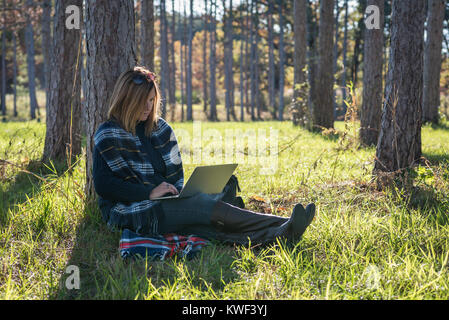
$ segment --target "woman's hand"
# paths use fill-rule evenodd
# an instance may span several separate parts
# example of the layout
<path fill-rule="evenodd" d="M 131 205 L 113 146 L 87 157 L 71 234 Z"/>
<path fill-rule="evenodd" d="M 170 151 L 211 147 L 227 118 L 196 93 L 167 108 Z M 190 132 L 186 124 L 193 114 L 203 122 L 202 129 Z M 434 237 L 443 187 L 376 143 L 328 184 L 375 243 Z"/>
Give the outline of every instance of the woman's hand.
<path fill-rule="evenodd" d="M 176 187 L 171 184 L 166 182 L 163 182 L 151 191 L 149 198 L 151 200 L 155 198 L 161 197 L 167 194 L 168 193 L 175 194 L 173 195 L 179 194 L 178 189 L 177 191 Z"/>

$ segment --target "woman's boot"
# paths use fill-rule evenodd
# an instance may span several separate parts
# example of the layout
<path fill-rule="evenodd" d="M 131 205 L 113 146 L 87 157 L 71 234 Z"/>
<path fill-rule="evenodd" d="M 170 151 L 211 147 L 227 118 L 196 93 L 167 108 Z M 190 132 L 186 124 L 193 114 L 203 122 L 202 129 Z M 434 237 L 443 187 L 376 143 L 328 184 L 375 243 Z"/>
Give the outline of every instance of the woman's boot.
<path fill-rule="evenodd" d="M 250 241 L 254 244 L 264 244 L 273 242 L 278 238 L 285 238 L 289 241 L 298 241 L 313 218 L 315 211 L 315 207 L 309 205 L 307 212 L 301 204 L 297 204 L 294 209 L 290 218 L 284 218 L 273 215 L 262 214 L 239 208 L 220 201 L 213 208 L 211 219 L 211 225 L 217 228 L 217 233 L 216 238 L 221 241 L 246 244 Z"/>

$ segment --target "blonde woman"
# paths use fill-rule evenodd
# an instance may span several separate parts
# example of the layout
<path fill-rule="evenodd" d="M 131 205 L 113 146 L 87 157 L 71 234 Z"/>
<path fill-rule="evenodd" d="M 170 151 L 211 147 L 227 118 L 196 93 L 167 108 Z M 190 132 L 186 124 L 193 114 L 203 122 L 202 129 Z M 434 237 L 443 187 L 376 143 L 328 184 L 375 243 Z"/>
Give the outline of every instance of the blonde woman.
<path fill-rule="evenodd" d="M 290 218 L 258 213 L 236 207 L 220 200 L 214 195 L 199 193 L 191 197 L 180 199 L 152 200 L 160 196 L 179 193 L 183 187 L 184 179 L 183 168 L 176 138 L 170 125 L 158 115 L 158 109 L 161 102 L 161 96 L 154 73 L 142 67 L 136 67 L 121 74 L 116 83 L 110 101 L 108 120 L 100 125 L 94 136 L 93 173 L 94 185 L 99 197 L 99 205 L 104 219 L 111 228 L 127 229 L 142 235 L 162 235 L 168 233 L 189 234 L 230 243 L 247 244 L 249 240 L 253 244 L 270 244 L 277 238 L 284 238 L 291 242 L 298 241 L 314 217 L 316 207 L 310 203 L 305 210 L 301 204 L 296 204 Z"/>

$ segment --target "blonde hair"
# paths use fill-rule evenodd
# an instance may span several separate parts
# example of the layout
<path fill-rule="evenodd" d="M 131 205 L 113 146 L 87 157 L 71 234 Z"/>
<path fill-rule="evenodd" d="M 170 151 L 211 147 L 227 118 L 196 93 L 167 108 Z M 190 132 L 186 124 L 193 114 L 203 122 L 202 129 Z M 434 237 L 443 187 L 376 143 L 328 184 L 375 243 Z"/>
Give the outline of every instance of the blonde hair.
<path fill-rule="evenodd" d="M 155 89 L 155 96 L 153 100 L 153 108 L 145 122 L 145 135 L 149 136 L 153 130 L 157 126 L 158 116 L 158 112 L 161 101 L 161 97 L 157 82 L 150 79 L 149 74 L 154 74 L 144 67 L 137 66 L 132 69 L 126 71 L 121 74 L 117 80 L 111 97 L 109 103 L 108 120 L 114 119 L 119 123 L 121 127 L 136 136 L 135 128 L 140 118 L 145 110 L 147 102 L 151 92 Z M 134 83 L 133 78 L 137 76 L 143 76 L 143 82 L 139 84 Z"/>

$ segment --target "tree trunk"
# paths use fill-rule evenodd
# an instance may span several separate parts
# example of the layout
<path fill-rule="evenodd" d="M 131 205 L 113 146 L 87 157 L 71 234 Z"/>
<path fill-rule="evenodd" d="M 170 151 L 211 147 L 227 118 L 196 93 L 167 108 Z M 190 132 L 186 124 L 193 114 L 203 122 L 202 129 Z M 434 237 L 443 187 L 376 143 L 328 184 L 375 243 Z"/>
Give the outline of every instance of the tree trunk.
<path fill-rule="evenodd" d="M 316 93 L 313 113 L 314 123 L 314 127 L 318 129 L 327 128 L 333 128 L 334 115 L 333 114 L 333 74 L 332 70 L 333 56 L 333 32 L 334 20 L 333 18 L 334 0 L 322 0 L 320 4 L 319 43 L 319 58 L 316 89 L 315 94 Z"/>
<path fill-rule="evenodd" d="M 268 4 L 267 22 L 268 32 L 268 45 L 269 53 L 268 76 L 268 84 L 269 104 L 270 108 L 273 108 L 275 117 L 276 119 L 276 110 L 277 110 L 276 106 L 275 83 L 275 71 L 274 48 L 273 24 L 273 16 L 274 6 L 272 1 L 269 1 Z"/>
<path fill-rule="evenodd" d="M 335 39 L 333 51 L 333 72 L 335 88 L 339 85 L 335 76 L 337 72 L 337 65 L 339 53 L 338 54 L 339 32 L 339 17 L 340 13 L 339 0 L 335 0 L 335 12 L 336 10 L 335 19 Z M 334 89 L 333 95 L 333 99 L 334 119 L 335 119 L 337 115 L 337 106 L 338 108 L 336 101 L 337 95 L 337 91 L 338 90 Z"/>
<path fill-rule="evenodd" d="M 242 5 L 240 13 L 241 32 L 240 49 L 240 103 L 240 121 L 244 122 L 244 104 L 245 106 L 244 99 L 245 94 L 244 91 L 244 54 L 245 56 L 244 49 L 244 42 L 247 43 L 246 38 L 246 34 L 245 27 L 243 11 L 243 5 Z"/>
<path fill-rule="evenodd" d="M 156 70 L 155 69 L 154 64 L 154 7 L 153 0 L 142 0 L 141 3 L 141 54 L 142 64 L 152 71 Z"/>
<path fill-rule="evenodd" d="M 211 2 L 211 26 L 212 28 L 210 34 L 210 109 L 209 120 L 214 121 L 218 120 L 217 114 L 216 103 L 216 10 L 217 6 L 216 4 L 216 0 Z"/>
<path fill-rule="evenodd" d="M 259 0 L 255 0 L 255 28 L 254 33 L 255 31 L 254 55 L 255 53 L 254 64 L 255 70 L 254 74 L 255 90 L 255 102 L 257 110 L 257 119 L 260 120 L 261 118 L 262 96 L 260 89 L 260 78 L 259 55 L 259 50 L 258 50 L 260 38 L 259 31 Z"/>
<path fill-rule="evenodd" d="M 207 112 L 208 96 L 208 91 L 207 86 L 208 82 L 207 65 L 207 37 L 209 28 L 208 25 L 208 10 L 207 8 L 208 0 L 205 0 L 204 3 L 205 7 L 204 24 L 203 47 L 203 110 L 205 114 Z"/>
<path fill-rule="evenodd" d="M 256 50 L 254 42 L 254 37 L 255 37 L 254 33 L 255 20 L 254 7 L 256 0 L 251 0 L 251 10 L 250 8 L 251 16 L 250 41 L 251 50 L 250 57 L 250 63 L 249 61 L 250 69 L 250 82 L 251 86 L 250 93 L 251 115 L 251 121 L 255 121 L 255 112 L 254 114 L 255 108 L 256 90 L 255 81 L 256 83 L 255 76 L 255 60 Z"/>
<path fill-rule="evenodd" d="M 18 117 L 17 108 L 17 69 L 18 71 L 17 62 L 17 49 L 16 32 L 14 31 L 12 32 L 13 50 L 13 113 L 14 117 Z"/>
<path fill-rule="evenodd" d="M 250 70 L 250 58 L 251 60 L 250 51 L 250 42 L 252 38 L 249 37 L 252 33 L 252 4 L 250 8 L 249 0 L 246 0 L 246 25 L 245 48 L 245 53 L 244 57 L 245 61 L 245 68 L 244 72 L 245 84 L 244 96 L 246 109 L 246 114 L 251 114 L 250 109 Z"/>
<path fill-rule="evenodd" d="M 224 18 L 224 53 L 225 75 L 225 98 L 226 118 L 229 122 L 231 114 L 233 118 L 236 121 L 234 109 L 233 92 L 234 83 L 233 78 L 233 35 L 232 22 L 233 18 L 232 13 L 232 0 L 230 0 L 230 5 L 229 10 L 226 10 L 226 0 L 223 0 L 223 6 L 225 13 Z"/>
<path fill-rule="evenodd" d="M 421 122 L 422 118 L 423 64 L 425 5 L 423 1 L 402 0 L 393 2 L 392 9 L 390 59 L 385 94 L 385 100 L 382 115 L 380 136 L 378 140 L 375 164 L 373 173 L 377 176 L 379 188 L 392 183 L 391 179 L 404 170 L 416 164 L 421 155 Z"/>
<path fill-rule="evenodd" d="M 186 23 L 186 8 L 184 0 L 183 3 L 183 10 L 184 8 L 183 22 L 181 23 L 182 27 L 182 40 L 180 44 L 180 57 L 181 55 L 180 61 L 181 59 L 180 71 L 181 77 L 180 75 L 181 87 L 181 121 L 184 121 L 185 115 L 184 109 L 185 95 L 185 82 L 186 66 L 185 68 L 186 60 L 186 50 L 185 50 L 187 39 L 186 28 L 187 30 Z"/>
<path fill-rule="evenodd" d="M 51 67 L 49 86 L 49 97 L 48 108 L 46 114 L 46 133 L 45 142 L 42 160 L 46 162 L 51 159 L 68 159 L 70 164 L 73 157 L 81 153 L 81 137 L 80 133 L 81 111 L 81 74 L 80 70 L 81 52 L 81 31 L 78 29 L 67 29 L 65 25 L 66 16 L 65 9 L 67 6 L 72 4 L 82 8 L 82 0 L 59 0 L 55 2 L 54 34 L 54 40 L 51 53 Z"/>
<path fill-rule="evenodd" d="M 423 106 L 423 122 L 429 122 L 438 123 L 439 119 L 438 109 L 440 104 L 440 88 L 441 56 L 443 33 L 443 22 L 445 11 L 445 0 L 429 0 L 428 4 L 427 25 L 427 37 L 424 54 L 424 77 Z"/>
<path fill-rule="evenodd" d="M 313 2 L 307 0 L 307 23 L 306 27 L 308 49 L 307 51 L 308 69 L 308 78 L 309 90 L 308 101 L 309 111 L 312 115 L 312 119 L 313 117 L 314 103 L 316 86 L 317 66 L 318 55 L 317 50 L 317 42 L 318 38 L 317 25 L 317 17 L 314 6 Z"/>
<path fill-rule="evenodd" d="M 345 0 L 345 4 L 344 5 L 345 9 L 344 28 L 343 50 L 343 68 L 341 82 L 342 97 L 342 101 L 341 110 L 338 110 L 337 115 L 340 113 L 346 114 L 346 104 L 345 104 L 347 93 L 347 55 L 348 33 L 348 0 Z"/>
<path fill-rule="evenodd" d="M 165 0 L 161 0 L 160 11 L 160 56 L 161 66 L 160 89 L 162 97 L 161 108 L 161 117 L 165 119 L 167 110 L 167 102 L 169 87 L 169 68 L 167 59 L 168 55 L 167 23 L 166 14 L 166 4 Z"/>
<path fill-rule="evenodd" d="M 4 10 L 3 13 L 2 39 L 2 57 L 1 61 L 2 65 L 1 84 L 1 107 L 2 111 L 3 121 L 6 121 L 6 67 L 6 10 Z M 3 4 L 2 4 L 6 9 L 6 0 L 3 0 Z"/>
<path fill-rule="evenodd" d="M 49 83 L 51 66 L 50 64 L 51 58 L 50 54 L 51 50 L 51 40 L 52 42 L 51 33 L 51 12 L 52 0 L 44 0 L 42 3 L 43 10 L 42 17 L 42 50 L 44 61 L 44 83 L 46 94 L 46 109 L 48 109 L 49 101 Z"/>
<path fill-rule="evenodd" d="M 132 68 L 136 65 L 135 39 L 134 4 L 133 0 L 117 0 L 113 1 L 86 1 L 86 32 L 87 46 L 86 55 L 87 87 L 86 96 L 87 110 L 86 187 L 86 196 L 95 198 L 95 191 L 91 175 L 92 169 L 93 136 L 99 125 L 106 120 L 109 107 L 108 103 L 116 81 L 121 73 Z"/>
<path fill-rule="evenodd" d="M 380 29 L 365 29 L 364 61 L 363 80 L 363 98 L 361 112 L 361 119 L 360 138 L 363 145 L 376 145 L 379 133 L 382 108 L 382 97 L 383 93 L 382 88 L 383 50 L 384 38 L 383 40 L 384 16 L 384 0 L 368 0 L 367 6 L 374 5 L 379 8 L 380 16 Z"/>
<path fill-rule="evenodd" d="M 305 125 L 306 122 L 312 119 L 305 119 L 308 115 L 306 102 L 307 100 L 306 90 L 303 88 L 297 88 L 302 85 L 307 81 L 304 69 L 306 65 L 307 49 L 307 35 L 306 31 L 307 17 L 306 13 L 307 11 L 307 0 L 294 0 L 294 91 L 293 95 L 295 107 L 295 111 L 292 115 L 293 124 L 300 124 Z"/>
<path fill-rule="evenodd" d="M 192 53 L 193 47 L 192 49 L 193 31 L 193 0 L 190 0 L 190 14 L 189 18 L 188 41 L 188 51 L 187 70 L 187 74 L 186 78 L 187 82 L 187 121 L 193 121 L 193 110 L 192 93 L 193 95 L 192 78 L 193 74 L 192 69 L 192 63 L 193 65 L 192 57 Z"/>
<path fill-rule="evenodd" d="M 31 18 L 27 12 L 26 17 L 25 39 L 27 58 L 28 84 L 30 103 L 30 115 L 31 119 L 36 119 L 36 111 L 39 112 L 38 108 L 39 108 L 36 96 L 35 71 L 35 60 L 34 39 L 33 24 L 32 26 Z M 30 9 L 33 5 L 33 0 L 27 0 L 27 5 Z M 38 123 L 40 120 L 38 118 Z"/>
<path fill-rule="evenodd" d="M 172 23 L 171 27 L 170 56 L 170 80 L 169 97 L 169 101 L 171 113 L 171 120 L 174 120 L 175 115 L 176 103 L 176 95 L 175 97 L 176 89 L 176 75 L 175 52 L 174 48 L 175 36 L 175 29 L 176 21 L 175 16 L 176 18 L 175 11 L 175 2 L 176 1 L 172 0 Z"/>
<path fill-rule="evenodd" d="M 279 0 L 278 2 L 279 14 L 279 24 L 280 32 L 279 37 L 280 35 L 279 44 L 279 60 L 280 58 L 279 65 L 279 104 L 278 119 L 283 122 L 284 118 L 283 114 L 284 110 L 284 94 L 285 72 L 285 60 L 284 37 L 284 21 L 282 9 L 282 5 L 283 1 Z"/>

